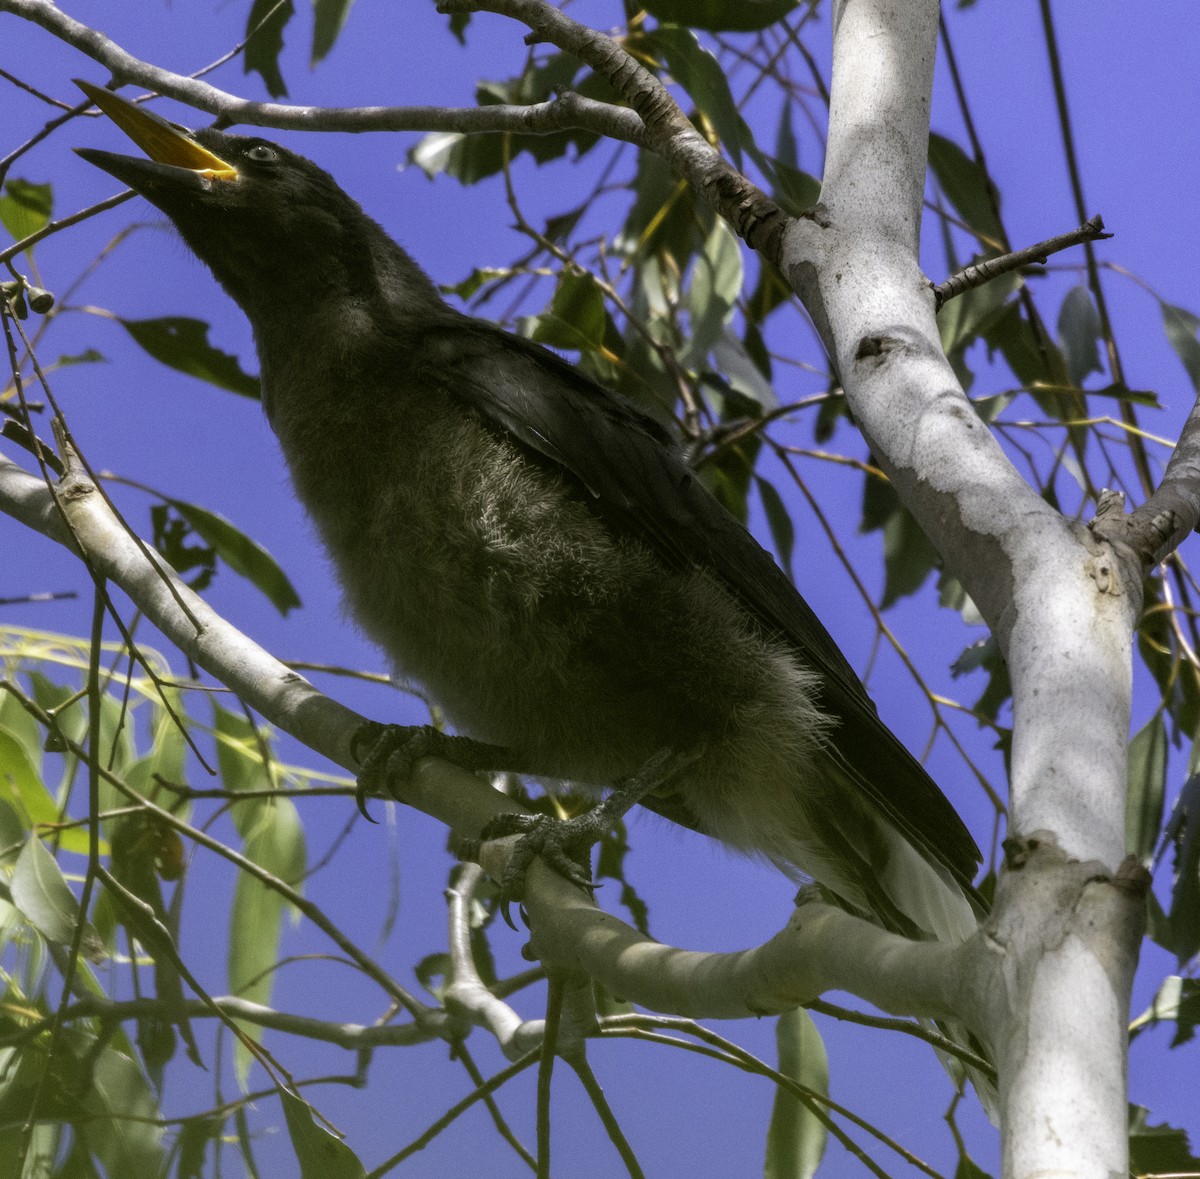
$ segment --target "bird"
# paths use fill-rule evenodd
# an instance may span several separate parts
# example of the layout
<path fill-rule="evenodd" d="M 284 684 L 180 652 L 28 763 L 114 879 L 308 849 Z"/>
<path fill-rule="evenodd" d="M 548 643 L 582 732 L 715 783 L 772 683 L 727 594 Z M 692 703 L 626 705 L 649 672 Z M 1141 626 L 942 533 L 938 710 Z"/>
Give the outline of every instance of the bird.
<path fill-rule="evenodd" d="M 262 401 L 299 498 L 333 560 L 350 614 L 404 678 L 421 686 L 471 746 L 545 780 L 630 791 L 648 809 L 820 886 L 848 910 L 907 936 L 960 940 L 975 931 L 982 906 L 972 884 L 981 853 L 948 799 L 882 720 L 859 677 L 785 572 L 703 484 L 670 430 L 634 402 L 597 383 L 553 351 L 451 307 L 413 259 L 319 165 L 272 141 L 211 128 L 190 131 L 95 85 L 80 86 L 150 158 L 79 148 L 78 153 L 159 208 L 250 321 L 261 370 Z"/>

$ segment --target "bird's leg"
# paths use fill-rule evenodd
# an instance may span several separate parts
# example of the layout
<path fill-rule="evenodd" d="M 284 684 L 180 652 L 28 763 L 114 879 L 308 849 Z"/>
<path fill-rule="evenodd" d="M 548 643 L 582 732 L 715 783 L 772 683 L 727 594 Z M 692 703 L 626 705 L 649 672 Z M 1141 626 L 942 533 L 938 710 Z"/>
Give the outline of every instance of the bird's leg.
<path fill-rule="evenodd" d="M 481 835 L 481 842 L 518 834 L 522 836 L 513 851 L 499 884 L 500 904 L 505 921 L 515 929 L 509 910 L 512 901 L 520 898 L 526 871 L 534 858 L 539 855 L 558 873 L 579 887 L 590 890 L 595 888 L 588 865 L 587 853 L 634 805 L 663 785 L 677 772 L 700 756 L 696 750 L 683 753 L 664 747 L 656 752 L 630 777 L 618 786 L 599 804 L 584 814 L 568 820 L 542 815 L 507 813 L 499 815 L 488 823 Z"/>
<path fill-rule="evenodd" d="M 368 821 L 374 822 L 367 810 L 366 801 L 369 796 L 391 795 L 390 782 L 406 780 L 416 761 L 425 756 L 436 756 L 468 770 L 509 770 L 521 772 L 513 753 L 505 748 L 476 741 L 468 737 L 444 734 L 431 726 L 399 726 L 368 722 L 359 729 L 352 741 L 352 753 L 362 768 L 356 784 L 356 802 L 359 810 Z"/>

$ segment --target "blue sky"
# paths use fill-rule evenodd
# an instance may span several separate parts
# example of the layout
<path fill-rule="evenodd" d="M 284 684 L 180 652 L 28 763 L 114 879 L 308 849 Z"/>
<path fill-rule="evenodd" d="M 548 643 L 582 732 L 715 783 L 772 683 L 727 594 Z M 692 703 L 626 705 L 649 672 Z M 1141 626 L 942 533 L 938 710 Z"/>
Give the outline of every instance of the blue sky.
<path fill-rule="evenodd" d="M 193 315 L 211 322 L 213 340 L 255 369 L 249 329 L 237 311 L 148 205 L 132 203 L 37 250 L 46 286 L 62 290 L 112 234 L 135 219 L 148 222 L 86 282 L 46 348 L 51 356 L 95 346 L 109 362 L 63 369 L 53 386 L 92 462 L 222 513 L 273 551 L 298 586 L 305 608 L 284 619 L 230 575 L 220 577 L 208 596 L 216 608 L 276 655 L 378 670 L 383 662 L 340 615 L 336 584 L 291 496 L 278 451 L 257 405 L 166 370 L 129 346 L 121 327 L 81 308 L 104 307 L 126 316 Z M 1190 3 L 1141 8 L 1060 3 L 1056 15 L 1089 212 L 1100 212 L 1117 237 L 1101 250 L 1170 301 L 1200 312 L 1194 218 L 1200 86 L 1193 63 L 1200 16 Z M 1075 226 L 1036 5 L 983 2 L 946 13 L 1013 242 L 1026 244 Z M 425 0 L 403 6 L 359 4 L 328 61 L 312 72 L 305 63 L 306 14 L 290 34 L 284 69 L 294 102 L 310 104 L 470 104 L 476 77 L 507 78 L 524 61 L 523 30 L 494 16 L 476 18 L 464 49 Z M 771 1095 L 763 1083 L 657 1049 L 619 1043 L 595 1046 L 591 1058 L 650 1174 L 706 1176 L 756 1174 Z M 456 283 L 475 266 L 504 263 L 522 250 L 498 181 L 468 189 L 400 167 L 416 135 L 311 136 L 272 134 L 319 161 L 442 283 Z M 691 949 L 736 949 L 769 937 L 786 917 L 793 888 L 769 869 L 733 858 L 706 840 L 644 816 L 632 824 L 632 875 L 650 900 L 654 932 Z M 311 886 L 368 947 L 383 919 L 391 860 L 401 865 L 400 917 L 382 959 L 404 979 L 414 960 L 444 943 L 441 895 L 448 865 L 441 828 L 418 814 L 394 809 L 383 827 L 357 830 L 351 850 Z M 939 1120 L 950 1090 L 932 1056 L 917 1046 L 822 1020 L 831 1058 L 834 1096 L 893 1132 L 944 1171 L 953 1167 L 953 1147 Z M 470 1087 L 441 1046 L 377 1055 L 366 1093 L 331 1087 L 315 1099 L 370 1165 L 400 1146 Z M 242 37 L 243 5 L 128 4 L 63 4 L 137 55 L 186 73 L 224 53 Z M 1157 304 L 1136 281 L 1110 271 L 1104 277 L 1131 387 L 1158 391 L 1164 410 L 1142 415 L 1147 430 L 1172 437 L 1194 395 L 1163 335 Z M 123 149 L 121 133 L 99 121 L 78 122 L 24 159 L 14 174 L 55 184 L 58 214 L 110 194 L 114 183 L 70 154 L 70 145 Z M 806 596 L 859 669 L 871 658 L 871 637 L 841 571 L 803 508 L 796 526 L 812 543 L 796 574 Z M 1131 1097 L 1196 1135 L 1194 1046 L 1165 1054 L 1166 1033 L 1155 1031 L 1131 1061 Z M 103 82 L 103 71 L 34 28 L 5 16 L 0 64 L 68 99 L 73 74 Z M 973 637 L 954 616 L 909 599 L 888 617 L 939 691 L 972 693 L 951 682 L 945 667 Z M 75 564 L 51 545 L 0 519 L 0 597 L 81 584 Z M 311 1014 L 369 1019 L 377 1004 L 336 965 L 282 971 L 277 1005 Z M 559 1158 L 588 1159 L 581 1176 L 618 1174 L 617 1163 L 573 1082 L 558 1079 Z M 401 1174 L 456 1175 L 473 1150 L 502 1176 L 510 1161 L 480 1114 L 472 1114 Z M 929 716 L 895 660 L 882 656 L 869 683 L 888 723 L 919 752 L 929 731 Z M 221 880 L 197 859 L 192 887 L 194 945 L 212 948 L 202 974 L 215 993 L 224 991 Z M 586 182 L 565 168 L 543 174 L 522 163 L 515 177 L 530 210 L 567 208 Z M 930 768 L 985 841 L 988 815 L 947 750 L 937 747 Z M 318 680 L 354 708 L 382 719 L 419 718 L 394 692 Z M 82 601 L 2 614 L 1 621 L 83 634 L 91 606 Z M 858 480 L 833 469 L 821 484 L 821 501 L 848 533 L 857 524 Z M 350 1072 L 353 1063 L 279 1038 L 271 1042 L 297 1073 Z M 5 148 L 41 125 L 43 108 L 10 90 Z M 172 1113 L 193 1112 L 211 1091 L 211 1076 L 179 1076 L 166 1097 Z M 960 140 L 961 129 L 943 64 L 938 64 L 933 129 Z M 306 807 L 314 858 L 344 819 L 343 805 Z M 721 1029 L 767 1058 L 773 1057 L 773 1022 L 764 1020 Z M 980 1115 L 960 1114 L 978 1161 L 994 1170 L 996 1147 Z M 258 81 L 231 65 L 212 80 L 235 92 L 262 98 Z M 1167 963 L 1150 947 L 1134 1010 L 1143 1006 Z M 506 1104 L 527 1140 L 532 1138 L 528 1082 Z M 617 6 L 590 0 L 571 11 L 603 27 L 618 18 Z M 1063 292 L 1080 280 L 1072 253 L 1043 282 Z M 327 949 L 301 929 L 286 935 L 285 953 Z M 130 492 L 118 498 L 143 533 L 147 499 Z M 495 938 L 508 970 L 520 968 L 518 937 Z M 848 537 L 852 550 L 869 571 L 878 539 Z M 262 1160 L 287 1158 L 283 1142 L 266 1140 Z M 830 1159 L 828 1175 L 856 1173 L 843 1155 Z M 927 264 L 940 277 L 936 235 L 929 232 Z M 167 115 L 198 125 L 196 114 L 160 103 Z M 823 381 L 801 377 L 793 394 L 821 389 Z M 285 759 L 312 763 L 304 751 L 283 743 Z M 497 1064 L 478 1036 L 471 1041 L 482 1061 Z M 819 172 L 810 144 L 801 162 Z M 826 35 L 811 42 L 826 60 Z M 1153 705 L 1141 699 L 1139 723 Z"/>

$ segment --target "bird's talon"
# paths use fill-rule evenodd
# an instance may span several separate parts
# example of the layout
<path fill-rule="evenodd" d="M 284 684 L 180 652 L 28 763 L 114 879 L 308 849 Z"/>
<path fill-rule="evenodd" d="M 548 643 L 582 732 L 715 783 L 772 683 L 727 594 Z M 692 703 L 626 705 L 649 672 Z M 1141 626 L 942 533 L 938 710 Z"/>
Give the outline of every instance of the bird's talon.
<path fill-rule="evenodd" d="M 377 822 L 369 812 L 367 801 L 368 796 L 366 786 L 360 777 L 356 785 L 355 796 L 355 800 L 357 808 L 362 817 L 372 824 L 377 824 Z"/>

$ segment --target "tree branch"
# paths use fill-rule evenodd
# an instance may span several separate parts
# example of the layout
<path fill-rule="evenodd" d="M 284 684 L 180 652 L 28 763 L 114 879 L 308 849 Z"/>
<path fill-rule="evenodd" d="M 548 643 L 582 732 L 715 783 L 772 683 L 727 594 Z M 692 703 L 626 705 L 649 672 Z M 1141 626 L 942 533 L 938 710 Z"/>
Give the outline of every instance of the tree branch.
<path fill-rule="evenodd" d="M 1145 570 L 1167 558 L 1200 523 L 1200 400 L 1193 405 L 1159 486 L 1143 504 L 1126 516 L 1123 511 L 1123 496 L 1115 492 L 1107 492 L 1101 497 L 1092 529 L 1096 534 L 1118 546 L 1123 546 L 1134 553 Z"/>
<path fill-rule="evenodd" d="M 1105 233 L 1103 219 L 1097 214 L 1074 230 L 1053 237 L 1026 248 L 1001 255 L 966 267 L 933 287 L 935 299 L 935 309 L 939 309 L 949 300 L 1005 274 L 1036 264 L 1045 264 L 1049 256 L 1084 242 L 1111 238 L 1113 234 Z"/>
<path fill-rule="evenodd" d="M 749 245 L 775 262 L 782 235 L 791 220 L 777 204 L 728 163 L 694 127 L 661 81 L 611 38 L 576 21 L 544 0 L 439 0 L 438 9 L 445 13 L 493 12 L 521 22 L 532 30 L 526 42 L 549 42 L 573 55 L 599 73 L 641 118 L 645 128 L 645 146 L 659 154 L 716 210 Z"/>
<path fill-rule="evenodd" d="M 537 860 L 527 874 L 525 902 L 535 931 L 532 944 L 539 958 L 558 969 L 586 973 L 635 1003 L 694 1017 L 739 1018 L 787 1010 L 830 989 L 850 990 L 889 1012 L 939 1017 L 952 1015 L 961 1004 L 955 981 L 965 973 L 955 964 L 975 941 L 955 945 L 911 942 L 825 904 L 807 903 L 796 910 L 786 929 L 761 947 L 734 953 L 702 953 L 661 945 L 597 908 L 591 899 Z M 73 468 L 55 490 L 0 454 L 0 509 L 53 539 L 84 552 L 95 570 L 118 585 L 171 642 L 269 721 L 352 772 L 358 768 L 350 748 L 365 719 L 328 698 L 225 621 L 177 578 L 156 554 L 133 541 L 83 472 Z M 400 799 L 445 823 L 459 839 L 475 839 L 492 817 L 520 806 L 475 775 L 436 758 L 422 758 L 396 793 Z M 515 838 L 484 844 L 481 860 L 492 879 L 501 879 Z M 58 506 L 70 519 L 69 532 Z"/>
<path fill-rule="evenodd" d="M 323 108 L 266 102 L 251 102 L 202 81 L 166 70 L 132 55 L 106 36 L 65 14 L 49 0 L 0 0 L 0 13 L 7 12 L 31 21 L 99 63 L 121 82 L 141 86 L 215 116 L 220 127 L 237 124 L 303 131 L 415 131 L 506 132 L 543 135 L 576 127 L 633 143 L 643 143 L 644 133 L 640 118 L 632 111 L 570 93 L 539 104 L 453 108 L 421 106 Z"/>

